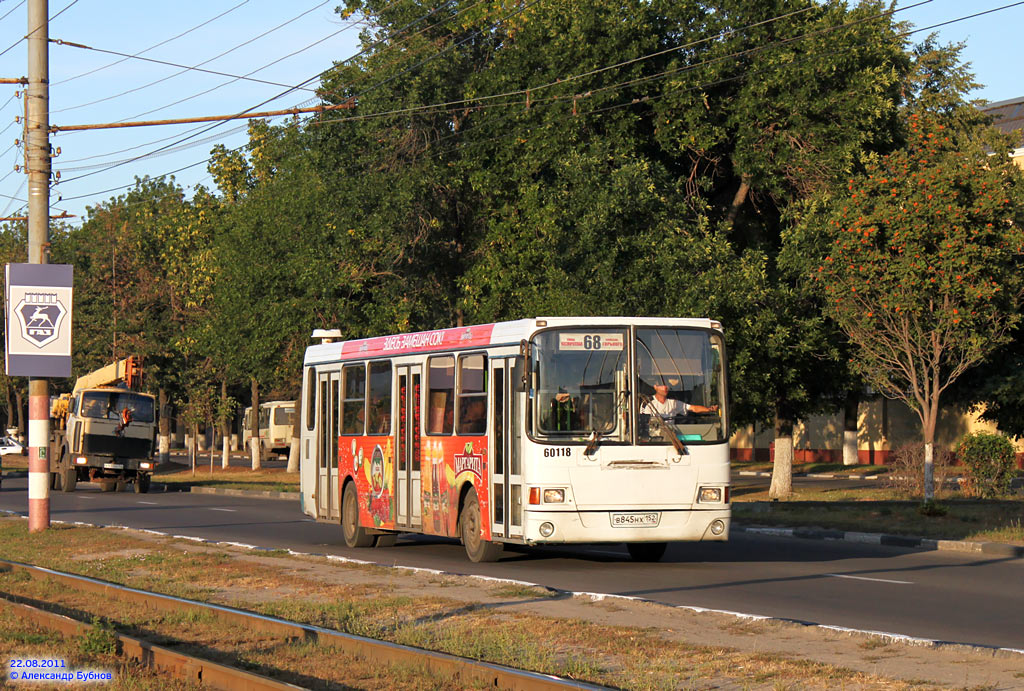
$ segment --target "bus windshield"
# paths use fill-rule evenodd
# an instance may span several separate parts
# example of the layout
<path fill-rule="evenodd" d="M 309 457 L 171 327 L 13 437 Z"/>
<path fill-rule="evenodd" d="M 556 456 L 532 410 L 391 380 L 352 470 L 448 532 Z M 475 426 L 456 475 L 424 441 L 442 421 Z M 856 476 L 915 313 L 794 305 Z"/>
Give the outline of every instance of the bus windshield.
<path fill-rule="evenodd" d="M 596 432 L 605 440 L 618 441 L 628 440 L 629 401 L 627 332 L 623 329 L 601 328 L 597 329 L 561 329 L 544 332 L 536 336 L 534 367 L 536 375 L 536 431 L 540 437 L 585 439 Z"/>
<path fill-rule="evenodd" d="M 642 443 L 670 443 L 672 433 L 684 443 L 697 442 L 717 442 L 726 441 L 724 399 L 723 344 L 718 334 L 692 329 L 660 328 L 637 328 L 637 390 L 639 394 L 638 441 Z"/>
<path fill-rule="evenodd" d="M 154 402 L 152 398 L 131 392 L 109 391 L 87 391 L 82 395 L 81 413 L 82 417 L 106 419 L 120 419 L 122 410 L 131 409 L 133 420 L 139 422 L 154 422 Z"/>

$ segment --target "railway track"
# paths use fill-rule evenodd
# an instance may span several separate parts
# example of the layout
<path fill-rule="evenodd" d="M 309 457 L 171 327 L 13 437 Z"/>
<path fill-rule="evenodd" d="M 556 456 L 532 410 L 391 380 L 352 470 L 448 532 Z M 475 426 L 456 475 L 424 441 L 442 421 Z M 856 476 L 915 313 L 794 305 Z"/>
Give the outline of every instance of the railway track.
<path fill-rule="evenodd" d="M 242 627 L 246 630 L 329 648 L 383 665 L 419 669 L 442 678 L 450 679 L 454 685 L 532 691 L 607 688 L 577 681 L 382 641 L 233 608 L 130 588 L 97 579 L 7 560 L 0 560 L 0 573 L 20 573 L 35 578 L 45 578 L 84 592 L 124 602 L 139 604 L 156 610 L 216 617 L 217 621 Z M 138 638 L 117 633 L 118 649 L 122 655 L 183 679 L 226 690 L 298 689 L 302 687 L 191 655 Z M 85 635 L 92 625 L 51 611 L 15 594 L 0 592 L 5 605 L 16 609 L 25 617 L 44 627 L 68 635 Z"/>

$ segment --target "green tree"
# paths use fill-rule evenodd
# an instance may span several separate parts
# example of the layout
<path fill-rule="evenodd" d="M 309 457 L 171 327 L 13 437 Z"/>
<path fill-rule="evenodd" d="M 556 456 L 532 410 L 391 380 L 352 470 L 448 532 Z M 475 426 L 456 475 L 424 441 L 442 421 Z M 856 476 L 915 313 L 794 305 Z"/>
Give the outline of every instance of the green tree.
<path fill-rule="evenodd" d="M 863 174 L 851 177 L 844 193 L 826 196 L 817 209 L 803 220 L 804 234 L 819 234 L 828 241 L 828 253 L 811 278 L 824 297 L 825 308 L 854 345 L 854 366 L 873 387 L 887 397 L 906 402 L 920 417 L 925 447 L 925 500 L 933 498 L 932 457 L 940 400 L 952 383 L 1009 339 L 1010 330 L 1019 322 L 1024 283 L 1019 267 L 1024 250 L 1024 179 L 1008 158 L 990 156 L 992 138 L 983 130 L 953 131 L 936 116 L 910 115 L 907 146 L 869 161 Z"/>

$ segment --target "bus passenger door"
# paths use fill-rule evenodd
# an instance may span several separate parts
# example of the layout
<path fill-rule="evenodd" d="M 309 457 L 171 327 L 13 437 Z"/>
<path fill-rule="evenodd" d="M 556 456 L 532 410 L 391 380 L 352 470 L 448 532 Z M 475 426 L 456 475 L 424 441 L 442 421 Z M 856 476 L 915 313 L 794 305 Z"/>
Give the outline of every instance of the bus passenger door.
<path fill-rule="evenodd" d="M 492 536 L 514 539 L 523 537 L 522 519 L 523 515 L 522 476 L 520 451 L 521 441 L 522 413 L 514 379 L 514 358 L 491 359 L 490 426 L 490 461 L 488 465 L 491 484 L 492 511 L 491 522 Z"/>
<path fill-rule="evenodd" d="M 395 500 L 397 509 L 396 522 L 398 527 L 417 528 L 421 525 L 421 504 L 418 498 L 421 490 L 420 470 L 421 448 L 421 365 L 401 365 L 396 368 L 397 377 L 398 423 L 395 427 L 396 471 L 396 483 Z"/>
<path fill-rule="evenodd" d="M 340 390 L 340 376 L 337 371 L 332 373 L 318 373 L 318 403 L 316 416 L 317 434 L 317 518 L 340 520 L 340 497 L 338 481 L 338 410 Z"/>

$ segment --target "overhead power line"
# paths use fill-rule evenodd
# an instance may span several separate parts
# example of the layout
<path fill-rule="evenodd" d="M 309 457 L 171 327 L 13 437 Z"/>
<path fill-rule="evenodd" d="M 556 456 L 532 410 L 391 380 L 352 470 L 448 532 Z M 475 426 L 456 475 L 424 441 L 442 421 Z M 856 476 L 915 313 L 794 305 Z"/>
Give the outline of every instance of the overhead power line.
<path fill-rule="evenodd" d="M 320 113 L 330 111 L 354 108 L 354 102 L 348 102 L 343 104 L 314 106 L 306 108 L 293 108 L 273 111 L 239 114 L 147 121 L 106 123 L 68 126 L 50 126 L 51 132 L 111 129 L 174 124 L 186 124 L 202 122 L 210 122 L 269 117 L 310 113 Z"/>
<path fill-rule="evenodd" d="M 219 134 L 184 144 L 171 144 L 170 148 L 164 147 L 143 156 L 148 157 L 160 156 L 188 148 L 201 145 L 217 138 Z M 77 159 L 71 159 L 65 162 L 78 162 L 108 156 L 154 145 L 181 136 L 180 134 L 149 141 L 146 143 L 120 150 Z M 181 103 L 206 94 L 233 82 L 229 81 L 217 86 L 171 103 L 136 115 L 128 119 L 135 119 Z M 399 41 L 394 41 L 394 34 L 387 39 L 383 39 L 354 55 L 339 62 L 338 64 L 344 64 L 358 57 L 373 47 L 385 41 L 391 41 L 387 47 L 389 50 L 421 32 L 410 35 L 403 35 Z M 103 168 L 107 166 L 117 166 L 137 160 L 142 157 L 137 157 L 101 164 L 96 164 L 63 170 L 94 170 Z M 338 31 L 303 48 L 267 64 L 247 74 L 253 74 L 280 61 L 312 47 L 340 33 Z M 185 133 L 188 139 L 198 134 L 211 131 L 211 127 L 205 128 L 200 127 Z M 400 33 L 438 11 L 440 6 L 403 28 Z M 477 6 L 486 0 L 479 0 L 475 4 L 461 8 L 452 18 Z M 304 107 L 312 105 L 319 101 L 318 97 L 298 103 L 295 107 Z M 311 83 L 334 68 L 332 67 L 303 82 L 303 84 Z M 232 129 L 222 134 L 225 136 L 236 133 L 245 127 Z M 342 30 L 346 30 L 360 22 L 354 21 L 345 26 Z M 383 9 L 387 9 L 400 0 L 391 0 Z"/>
<path fill-rule="evenodd" d="M 376 113 L 363 114 L 342 118 L 318 121 L 317 124 L 332 124 L 376 117 L 384 117 L 415 112 L 432 111 L 440 112 L 445 109 L 465 108 L 468 100 L 440 103 Z M 897 37 L 904 37 L 983 15 L 1001 11 L 1024 4 L 1024 0 L 1019 1 L 988 10 L 960 17 L 944 22 L 896 34 Z M 706 84 L 674 90 L 673 92 L 692 90 L 732 81 L 742 77 L 736 76 Z M 638 100 L 632 99 L 621 104 L 596 109 L 587 113 L 596 113 L 634 105 Z M 77 199 L 127 188 L 132 184 L 128 184 L 93 193 L 89 195 L 79 195 L 67 198 L 67 200 Z M 522 106 L 531 103 L 529 99 L 492 104 L 488 107 Z M 470 100 L 495 99 L 502 96 L 518 95 L 525 94 L 526 88 L 504 94 L 496 94 Z M 632 80 L 614 85 L 606 86 L 590 92 L 610 90 L 614 87 L 623 88 L 637 84 L 637 80 Z M 187 169 L 206 163 L 209 158 L 178 168 L 162 175 L 172 175 Z M 561 96 L 543 100 L 551 103 L 562 102 L 573 98 L 585 97 L 584 93 L 568 96 Z M 932 0 L 925 0 L 914 5 L 885 12 L 873 16 L 876 18 L 915 7 Z M 675 70 L 647 76 L 642 80 L 646 81 L 650 78 L 659 77 L 663 78 L 680 70 Z M 783 45 L 797 39 L 785 39 L 760 48 L 766 48 L 772 45 Z M 849 23 L 828 28 L 833 31 L 865 20 L 861 19 L 856 22 Z M 740 51 L 726 57 L 743 57 L 750 51 Z M 643 97 L 643 101 L 653 100 L 667 94 Z M 821 54 L 807 56 L 804 60 L 824 56 Z M 802 35 L 805 37 L 812 34 L 820 35 L 823 31 L 817 31 Z M 834 51 L 827 54 L 833 55 L 844 51 Z M 464 133 L 460 132 L 449 135 L 453 137 Z M 567 81 L 573 77 L 569 76 L 561 81 Z M 244 145 L 233 150 L 243 150 Z M 533 101 L 535 105 L 542 101 Z M 535 88 L 531 87 L 530 92 Z"/>
<path fill-rule="evenodd" d="M 5 54 L 17 46 L 23 41 L 26 40 L 27 36 L 33 34 L 41 28 L 41 25 L 36 27 L 28 34 L 20 38 L 14 43 L 7 48 L 0 52 L 0 56 Z M 51 22 L 80 1 L 81 0 L 72 0 L 69 4 L 53 16 L 49 17 L 48 21 Z"/>
<path fill-rule="evenodd" d="M 180 71 L 157 80 L 119 93 L 86 103 L 50 111 L 51 114 L 64 112 L 97 104 L 145 89 L 173 78 L 190 71 L 207 72 L 221 76 L 242 78 L 236 75 L 201 69 L 201 66 L 210 63 L 278 30 L 330 2 L 330 0 L 325 0 L 317 5 L 268 30 L 221 53 L 192 66 L 188 66 L 110 51 L 93 48 L 79 44 L 68 44 L 76 47 L 119 55 L 123 57 L 159 63 L 174 67 L 181 68 Z M 270 82 L 263 82 L 275 86 L 287 86 L 287 85 Z"/>
<path fill-rule="evenodd" d="M 11 9 L 2 16 L 0 16 L 0 21 L 2 21 L 7 18 L 7 17 L 25 4 L 27 0 L 22 0 L 18 3 Z"/>
<path fill-rule="evenodd" d="M 250 76 L 314 47 L 330 39 L 347 30 L 359 22 L 352 22 L 338 30 L 299 49 L 280 57 L 253 70 L 242 76 L 232 79 L 221 84 L 162 106 L 141 113 L 133 117 L 139 117 L 163 110 L 210 93 L 242 79 L 246 79 Z M 317 91 L 315 89 L 295 86 L 295 90 Z"/>
<path fill-rule="evenodd" d="M 138 60 L 183 69 L 178 74 L 188 71 L 198 72 L 213 75 L 233 78 L 235 80 L 243 80 L 281 87 L 291 87 L 291 85 L 239 75 L 207 69 L 195 66 L 189 66 L 157 59 L 131 55 L 117 51 L 102 49 L 61 39 L 50 38 L 49 42 L 54 44 L 125 57 Z M 102 100 L 78 106 L 51 111 L 54 113 L 67 111 L 101 102 Z M 120 96 L 131 92 L 123 92 Z"/>
<path fill-rule="evenodd" d="M 113 168 L 145 158 L 150 155 L 159 153 L 212 130 L 220 126 L 220 123 L 216 123 L 194 132 L 187 136 L 180 138 L 177 142 L 166 145 L 146 154 L 141 155 L 131 159 L 113 164 L 107 168 L 67 179 L 63 182 L 68 182 L 104 172 Z M 296 87 L 290 88 L 255 105 L 239 113 L 240 116 L 287 95 L 298 88 L 306 85 L 318 79 L 331 68 L 316 74 L 305 80 Z M 437 12 L 440 6 L 403 26 L 398 32 L 402 32 L 415 25 Z M 346 60 L 355 59 L 383 41 L 383 39 L 366 47 Z M 391 5 L 399 0 L 391 0 Z M 194 166 L 190 165 L 185 168 Z"/>
<path fill-rule="evenodd" d="M 236 10 L 251 1 L 249 0 L 243 0 L 240 3 L 201 23 L 194 26 L 187 30 L 144 49 L 135 54 L 65 79 L 52 83 L 50 87 L 61 85 L 104 70 L 126 61 L 132 57 L 137 57 L 176 40 L 217 20 Z M 0 21 L 4 18 L 0 17 Z"/>

